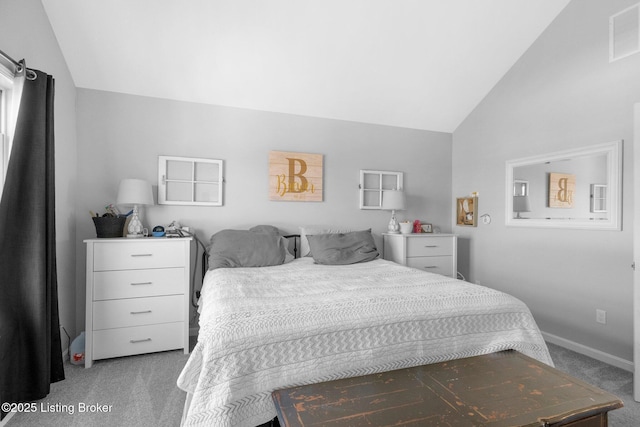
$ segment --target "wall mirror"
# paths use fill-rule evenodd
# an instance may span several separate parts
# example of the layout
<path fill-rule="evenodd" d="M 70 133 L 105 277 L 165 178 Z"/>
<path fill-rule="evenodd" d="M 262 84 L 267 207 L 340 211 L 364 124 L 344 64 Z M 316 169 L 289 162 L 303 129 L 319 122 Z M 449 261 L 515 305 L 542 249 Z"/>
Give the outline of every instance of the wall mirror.
<path fill-rule="evenodd" d="M 621 230 L 622 196 L 622 140 L 576 149 L 506 161 L 506 225 L 518 227 L 539 227 Z"/>

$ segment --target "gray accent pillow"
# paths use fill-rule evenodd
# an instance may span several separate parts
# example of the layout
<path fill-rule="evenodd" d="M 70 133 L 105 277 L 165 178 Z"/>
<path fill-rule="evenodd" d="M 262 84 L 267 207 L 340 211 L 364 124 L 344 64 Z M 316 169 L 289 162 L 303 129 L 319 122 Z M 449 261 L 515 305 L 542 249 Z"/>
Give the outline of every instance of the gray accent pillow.
<path fill-rule="evenodd" d="M 358 231 L 351 228 L 346 228 L 330 226 L 300 226 L 300 245 L 301 249 L 300 253 L 300 257 L 312 256 L 310 248 L 307 237 L 309 235 L 313 235 L 335 233 L 348 233 L 346 232 Z"/>
<path fill-rule="evenodd" d="M 329 265 L 344 265 L 371 261 L 378 258 L 379 255 L 370 229 L 366 230 L 343 233 L 333 233 L 327 234 L 307 235 L 312 255 L 315 263 Z"/>
<path fill-rule="evenodd" d="M 209 250 L 209 270 L 220 268 L 251 267 L 263 267 L 283 264 L 288 251 L 286 247 L 286 239 L 280 235 L 279 231 L 276 227 L 264 225 L 254 227 L 249 230 L 223 230 L 211 236 Z"/>

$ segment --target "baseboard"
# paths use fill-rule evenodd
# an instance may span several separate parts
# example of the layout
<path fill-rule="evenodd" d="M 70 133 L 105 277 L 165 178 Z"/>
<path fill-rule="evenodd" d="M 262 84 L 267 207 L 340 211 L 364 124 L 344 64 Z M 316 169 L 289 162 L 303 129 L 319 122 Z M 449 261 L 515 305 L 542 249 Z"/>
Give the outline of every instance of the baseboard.
<path fill-rule="evenodd" d="M 551 343 L 603 362 L 630 372 L 634 372 L 634 363 L 632 362 L 599 350 L 575 342 L 546 332 L 541 332 L 544 339 Z"/>

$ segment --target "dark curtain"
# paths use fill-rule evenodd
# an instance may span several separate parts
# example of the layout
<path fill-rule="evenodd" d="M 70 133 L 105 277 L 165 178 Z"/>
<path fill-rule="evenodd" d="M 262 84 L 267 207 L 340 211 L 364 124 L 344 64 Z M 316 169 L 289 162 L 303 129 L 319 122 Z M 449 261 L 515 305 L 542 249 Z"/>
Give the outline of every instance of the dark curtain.
<path fill-rule="evenodd" d="M 53 115 L 54 77 L 35 70 L 35 79 L 29 77 L 32 72 L 28 71 L 24 84 L 5 184 L 0 204 L 0 402 L 26 402 L 41 399 L 50 392 L 50 384 L 64 379 L 58 310 L 56 259 L 54 161 L 54 120 Z"/>

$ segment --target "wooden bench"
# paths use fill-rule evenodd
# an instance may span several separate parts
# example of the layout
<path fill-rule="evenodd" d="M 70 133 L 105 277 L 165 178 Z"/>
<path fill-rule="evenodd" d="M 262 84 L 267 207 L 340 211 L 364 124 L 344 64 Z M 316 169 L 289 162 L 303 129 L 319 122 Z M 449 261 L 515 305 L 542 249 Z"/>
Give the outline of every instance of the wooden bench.
<path fill-rule="evenodd" d="M 617 397 L 515 351 L 514 350 L 358 377 L 302 386 L 276 391 L 272 394 L 282 427 L 339 426 L 560 426 L 607 426 L 607 412 L 624 406 Z"/>

